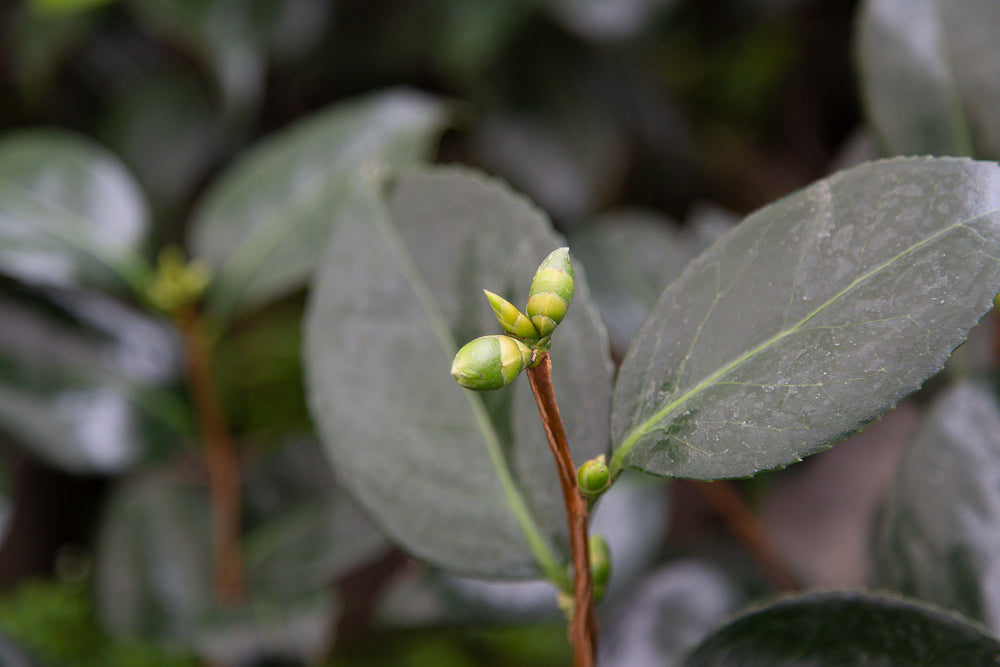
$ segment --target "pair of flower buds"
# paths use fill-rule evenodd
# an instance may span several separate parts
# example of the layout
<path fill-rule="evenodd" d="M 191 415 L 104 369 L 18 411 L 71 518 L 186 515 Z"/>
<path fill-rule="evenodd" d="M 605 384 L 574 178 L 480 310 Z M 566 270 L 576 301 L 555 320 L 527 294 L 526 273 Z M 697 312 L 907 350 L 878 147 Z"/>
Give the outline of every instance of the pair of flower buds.
<path fill-rule="evenodd" d="M 498 295 L 484 290 L 498 320 L 507 335 L 493 335 L 480 337 L 468 343 L 459 350 L 452 365 L 451 374 L 460 385 L 470 390 L 483 391 L 499 389 L 509 384 L 527 367 L 536 361 L 534 349 L 541 343 L 545 343 L 565 316 L 574 293 L 574 275 L 567 248 L 559 248 L 548 255 L 539 266 L 531 283 L 525 316 L 512 304 Z"/>

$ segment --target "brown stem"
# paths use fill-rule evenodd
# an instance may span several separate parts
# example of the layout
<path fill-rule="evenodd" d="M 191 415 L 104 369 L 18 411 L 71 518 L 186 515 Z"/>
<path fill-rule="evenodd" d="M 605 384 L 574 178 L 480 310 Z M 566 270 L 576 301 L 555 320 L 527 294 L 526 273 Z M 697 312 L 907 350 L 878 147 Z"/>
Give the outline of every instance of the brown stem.
<path fill-rule="evenodd" d="M 597 636 L 588 545 L 588 501 L 578 490 L 575 480 L 576 472 L 560 415 L 551 378 L 551 358 L 544 352 L 538 365 L 528 369 L 527 373 L 555 462 L 566 508 L 574 575 L 574 611 L 567 631 L 573 648 L 574 667 L 594 667 L 596 659 Z"/>
<path fill-rule="evenodd" d="M 212 510 L 213 583 L 216 597 L 220 602 L 231 604 L 242 599 L 244 586 L 243 561 L 240 540 L 241 486 L 238 455 L 229 434 L 225 419 L 221 409 L 212 374 L 210 346 L 199 314 L 189 308 L 176 316 L 177 325 L 182 333 L 186 350 L 188 383 L 205 446 Z"/>
<path fill-rule="evenodd" d="M 744 499 L 733 487 L 732 483 L 725 480 L 708 482 L 693 482 L 694 486 L 705 500 L 722 519 L 737 538 L 757 561 L 762 571 L 776 590 L 783 591 L 795 591 L 801 588 L 797 578 L 769 539 L 766 528 Z"/>

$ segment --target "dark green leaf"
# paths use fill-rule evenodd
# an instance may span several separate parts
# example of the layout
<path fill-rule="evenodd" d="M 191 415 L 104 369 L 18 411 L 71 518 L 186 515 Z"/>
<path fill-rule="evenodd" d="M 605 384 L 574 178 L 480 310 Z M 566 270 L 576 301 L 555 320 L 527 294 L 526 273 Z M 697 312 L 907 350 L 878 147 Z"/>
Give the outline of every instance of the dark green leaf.
<path fill-rule="evenodd" d="M 502 186 L 467 170 L 437 169 L 402 176 L 383 201 L 374 184 L 351 212 L 340 219 L 312 291 L 306 326 L 306 370 L 311 408 L 326 448 L 343 483 L 398 542 L 418 556 L 446 568 L 481 577 L 512 578 L 538 576 L 540 567 L 549 577 L 561 577 L 566 550 L 565 515 L 553 465 L 527 381 L 523 378 L 501 391 L 476 393 L 463 390 L 448 374 L 455 352 L 465 341 L 500 330 L 482 289 L 489 289 L 523 307 L 537 264 L 560 244 L 540 212 Z M 576 267 L 576 293 L 567 317 L 553 337 L 554 379 L 575 460 L 587 460 L 606 449 L 610 372 L 605 335 L 590 300 L 582 267 Z"/>
<path fill-rule="evenodd" d="M 33 130 L 10 134 L 0 142 L 0 271 L 28 283 L 60 287 L 81 285 L 103 287 L 125 283 L 138 292 L 143 289 L 149 268 L 138 254 L 148 231 L 149 221 L 145 200 L 133 178 L 115 157 L 89 140 L 61 131 Z"/>
<path fill-rule="evenodd" d="M 995 630 L 1000 628 L 1000 590 L 997 577 L 1000 572 L 1000 449 L 997 438 L 1000 431 L 1000 406 L 993 388 L 985 383 L 968 381 L 954 386 L 938 399 L 905 452 L 876 536 L 874 583 L 941 604 L 982 621 Z"/>
<path fill-rule="evenodd" d="M 193 253 L 211 266 L 218 276 L 207 297 L 212 316 L 222 319 L 241 309 L 258 306 L 304 285 L 318 260 L 334 219 L 346 204 L 361 165 L 387 163 L 395 169 L 425 159 L 446 122 L 444 105 L 432 98 L 408 91 L 391 91 L 336 106 L 299 123 L 268 140 L 243 159 L 213 186 L 194 215 L 192 235 Z"/>
<path fill-rule="evenodd" d="M 960 3 L 937 0 L 869 0 L 861 8 L 857 45 L 863 93 L 869 116 L 888 154 L 976 155 L 993 158 L 1000 157 L 1000 84 L 991 65 L 1000 54 L 1000 47 L 993 28 L 1000 23 L 1000 6 L 994 0 L 968 0 Z"/>
<path fill-rule="evenodd" d="M 832 176 L 756 212 L 698 258 L 666 289 L 633 343 L 619 372 L 612 423 L 614 472 L 632 466 L 655 474 L 703 479 L 744 476 L 787 465 L 842 440 L 882 414 L 937 371 L 989 307 L 1000 286 L 1000 166 L 960 159 L 919 158 L 870 163 Z"/>
<path fill-rule="evenodd" d="M 897 665 L 959 665 L 975 667 L 1000 664 L 1000 642 L 980 627 L 943 611 L 901 599 L 857 592 L 810 593 L 780 601 L 742 615 L 704 640 L 684 662 L 685 667 L 815 667 L 823 666 L 886 667 Z"/>
<path fill-rule="evenodd" d="M 97 293 L 49 293 L 50 302 L 5 296 L 0 301 L 0 427 L 34 454 L 59 467 L 76 472 L 113 472 L 156 456 L 176 446 L 177 436 L 190 430 L 190 416 L 184 403 L 162 387 L 176 378 L 180 362 L 179 342 L 170 328 Z"/>

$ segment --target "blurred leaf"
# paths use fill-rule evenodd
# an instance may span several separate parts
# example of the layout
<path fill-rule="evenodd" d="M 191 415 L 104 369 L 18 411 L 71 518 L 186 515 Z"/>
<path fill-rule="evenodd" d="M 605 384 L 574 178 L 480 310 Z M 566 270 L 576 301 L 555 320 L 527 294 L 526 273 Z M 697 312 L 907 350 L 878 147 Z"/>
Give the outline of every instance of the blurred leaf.
<path fill-rule="evenodd" d="M 613 603 L 616 595 L 624 591 L 642 577 L 660 554 L 670 530 L 671 520 L 671 507 L 669 485 L 658 479 L 636 473 L 625 473 L 603 494 L 592 512 L 591 534 L 602 534 L 608 542 L 612 558 L 612 573 L 606 599 L 608 604 Z"/>
<path fill-rule="evenodd" d="M 891 597 L 855 592 L 810 593 L 783 600 L 744 614 L 704 640 L 684 662 L 685 667 L 781 667 L 825 665 L 876 666 L 892 665 L 994 665 L 1000 657 L 1000 642 L 981 628 L 958 617 L 933 608 Z"/>
<path fill-rule="evenodd" d="M 331 11 L 328 3 L 318 0 L 260 0 L 250 3 L 237 0 L 127 0 L 139 23 L 155 35 L 172 41 L 201 60 L 210 68 L 223 95 L 226 108 L 234 118 L 247 117 L 259 106 L 263 94 L 268 56 L 288 57 L 308 49 L 321 37 Z"/>
<path fill-rule="evenodd" d="M 542 214 L 514 193 L 473 171 L 437 168 L 401 176 L 382 201 L 373 188 L 340 220 L 312 290 L 305 331 L 307 394 L 327 452 L 346 487 L 397 542 L 421 558 L 458 573 L 487 578 L 514 578 L 562 576 L 567 541 L 563 502 L 527 380 L 497 392 L 473 393 L 460 388 L 447 372 L 459 345 L 480 335 L 500 331 L 481 289 L 488 288 L 517 303 L 524 303 L 536 266 L 559 243 Z M 577 267 L 575 301 L 553 342 L 554 380 L 564 406 L 567 434 L 577 460 L 588 460 L 606 448 L 610 371 L 603 328 L 590 302 L 583 271 Z"/>
<path fill-rule="evenodd" d="M 88 11 L 105 4 L 109 4 L 114 0 L 29 0 L 29 6 L 33 12 L 40 14 L 57 15 L 65 15 Z"/>
<path fill-rule="evenodd" d="M 110 102 L 102 135 L 107 143 L 134 171 L 155 206 L 175 207 L 187 199 L 194 188 L 221 154 L 227 139 L 221 117 L 213 107 L 203 82 L 189 75 L 173 72 L 145 76 L 132 85 L 124 86 Z"/>
<path fill-rule="evenodd" d="M 632 596 L 606 612 L 607 622 L 601 640 L 600 663 L 620 667 L 649 667 L 655 665 L 678 665 L 685 654 L 743 602 L 743 594 L 730 577 L 717 568 L 695 559 L 670 563 L 641 581 Z"/>
<path fill-rule="evenodd" d="M 880 137 L 886 154 L 974 155 L 996 159 L 1000 156 L 1000 86 L 992 65 L 1000 55 L 1000 47 L 993 28 L 1000 22 L 1000 6 L 993 0 L 969 0 L 961 3 L 932 0 L 869 0 L 861 6 L 857 37 L 857 56 L 860 66 L 862 91 L 869 117 Z"/>
<path fill-rule="evenodd" d="M 876 536 L 874 583 L 954 609 L 972 618 L 980 619 L 993 629 L 1000 629 L 1000 452 L 1000 408 L 994 388 L 983 382 L 966 381 L 953 387 L 940 396 L 905 451 Z"/>
<path fill-rule="evenodd" d="M 558 219 L 575 219 L 595 209 L 622 178 L 624 143 L 620 132 L 592 105 L 582 99 L 551 120 L 535 116 L 495 115 L 477 124 L 473 130 L 472 141 L 477 161 L 493 172 L 500 174 Z M 557 98 L 570 96 L 569 91 L 558 91 L 552 94 Z"/>
<path fill-rule="evenodd" d="M 62 667 L 196 667 L 197 661 L 174 648 L 136 641 L 115 641 L 97 625 L 89 589 L 83 582 L 31 581 L 22 584 L 0 597 L 0 629 L 27 649 L 42 662 L 19 662 L 5 652 L 14 648 L 0 635 L 0 664 L 4 667 L 33 667 L 41 664 Z"/>
<path fill-rule="evenodd" d="M 304 594 L 323 590 L 332 582 L 380 555 L 388 547 L 381 535 L 355 506 L 338 485 L 318 443 L 308 440 L 287 442 L 276 452 L 257 463 L 245 482 L 248 510 L 256 507 L 259 514 L 258 525 L 245 536 L 245 555 L 248 581 L 253 590 L 275 597 L 300 592 Z"/>
<path fill-rule="evenodd" d="M 623 40 L 634 36 L 654 22 L 658 15 L 666 9 L 676 4 L 676 0 L 544 0 L 543 4 L 547 6 L 554 16 L 567 28 L 584 37 L 597 41 L 608 41 Z"/>
<path fill-rule="evenodd" d="M 309 278 L 323 248 L 332 223 L 346 203 L 360 166 L 368 162 L 388 162 L 395 169 L 426 159 L 447 118 L 443 104 L 432 98 L 409 91 L 391 91 L 337 105 L 305 120 L 267 140 L 225 174 L 206 195 L 192 222 L 193 254 L 213 266 L 218 278 L 207 298 L 211 315 L 222 320 L 237 311 L 263 304 L 303 285 Z"/>
<path fill-rule="evenodd" d="M 732 225 L 713 221 L 705 223 L 690 223 L 683 227 L 652 212 L 637 210 L 620 210 L 604 214 L 573 230 L 569 238 L 574 253 L 587 268 L 594 299 L 608 328 L 613 350 L 622 355 L 664 288 L 679 275 L 688 262 Z"/>
<path fill-rule="evenodd" d="M 0 634 L 0 664 L 4 667 L 41 667 L 41 663 L 37 662 L 17 644 L 4 636 Z"/>
<path fill-rule="evenodd" d="M 18 439 L 28 450 L 52 464 L 74 472 L 115 472 L 174 448 L 179 434 L 190 430 L 190 416 L 185 405 L 161 386 L 175 379 L 180 363 L 179 342 L 170 328 L 97 293 L 49 293 L 49 303 L 0 296 L 0 388 L 0 428 Z"/>
<path fill-rule="evenodd" d="M 295 572 L 280 573 L 296 584 L 283 590 L 256 587 L 264 567 L 251 561 L 250 584 L 244 603 L 234 607 L 218 605 L 212 597 L 210 532 L 210 507 L 204 486 L 172 474 L 161 474 L 129 479 L 120 485 L 109 502 L 100 535 L 96 563 L 97 602 L 101 620 L 116 637 L 137 637 L 183 646 L 212 661 L 229 664 L 244 663 L 266 656 L 313 658 L 327 649 L 338 606 L 331 593 L 323 588 L 306 589 L 315 580 L 295 581 Z M 287 558 L 278 565 L 290 565 Z M 277 579 L 264 580 L 270 585 Z"/>
<path fill-rule="evenodd" d="M 611 468 L 634 467 L 659 475 L 705 479 L 743 476 L 785 466 L 842 440 L 894 406 L 940 368 L 1000 293 L 1000 166 L 957 159 L 918 158 L 871 163 L 832 176 L 756 212 L 690 264 L 665 291 L 635 339 L 618 375 L 612 428 L 615 451 Z"/>
<path fill-rule="evenodd" d="M 5 29 L 5 48 L 8 52 L 11 73 L 15 79 L 20 100 L 26 109 L 35 116 L 45 116 L 50 109 L 45 107 L 59 91 L 58 75 L 60 66 L 79 45 L 84 42 L 94 27 L 93 15 L 85 13 L 44 15 L 26 9 L 14 13 Z"/>
<path fill-rule="evenodd" d="M 133 178 L 115 157 L 88 139 L 61 131 L 49 130 L 23 130 L 0 139 L 0 271 L 29 283 L 60 287 L 77 286 L 108 287 L 124 282 L 137 292 L 141 291 L 150 268 L 138 254 L 148 230 L 149 218 L 143 195 Z"/>

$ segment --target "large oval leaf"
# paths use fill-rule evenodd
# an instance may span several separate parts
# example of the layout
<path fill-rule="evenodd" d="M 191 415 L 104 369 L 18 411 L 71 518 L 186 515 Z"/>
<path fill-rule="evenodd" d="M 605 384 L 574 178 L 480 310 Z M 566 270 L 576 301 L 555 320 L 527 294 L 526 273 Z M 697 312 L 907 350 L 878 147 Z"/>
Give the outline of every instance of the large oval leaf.
<path fill-rule="evenodd" d="M 425 159 L 447 119 L 443 104 L 431 97 L 407 91 L 392 91 L 338 105 L 299 123 L 268 140 L 239 162 L 213 186 L 193 216 L 192 233 L 193 253 L 212 267 L 217 277 L 207 297 L 211 314 L 218 319 L 244 308 L 258 306 L 305 284 L 320 256 L 333 221 L 345 203 L 359 167 L 367 161 L 386 162 L 397 168 Z"/>
<path fill-rule="evenodd" d="M 628 465 L 661 475 L 707 479 L 744 476 L 787 465 L 838 442 L 879 416 L 937 371 L 991 304 L 1000 287 L 1000 166 L 966 160 L 921 158 L 871 163 L 837 174 L 758 211 L 702 254 L 666 289 L 636 337 L 619 372 L 612 422 L 615 472 Z"/>
<path fill-rule="evenodd" d="M 996 38 L 995 28 L 1000 22 L 1000 5 L 993 0 L 868 0 L 860 10 L 857 47 L 863 95 L 869 116 L 888 154 L 976 155 L 993 158 L 1000 157 L 1000 84 L 992 65 L 1000 55 L 1000 44 Z"/>
<path fill-rule="evenodd" d="M 542 214 L 506 188 L 468 171 L 436 169 L 407 175 L 394 185 L 384 200 L 373 188 L 338 225 L 320 272 L 313 285 L 306 326 L 306 368 L 311 407 L 325 445 L 343 482 L 398 542 L 418 556 L 443 567 L 474 576 L 505 578 L 537 576 L 541 567 L 549 577 L 563 576 L 560 563 L 566 555 L 566 520 L 555 471 L 528 383 L 523 379 L 498 392 L 471 393 L 458 386 L 447 372 L 459 345 L 479 335 L 500 331 L 481 290 L 487 288 L 523 305 L 535 269 L 546 254 L 560 244 Z M 554 377 L 572 450 L 580 461 L 606 450 L 610 367 L 605 336 L 578 265 L 574 303 L 553 339 Z"/>
<path fill-rule="evenodd" d="M 1000 407 L 994 389 L 986 383 L 967 381 L 955 386 L 938 399 L 904 455 L 876 537 L 874 583 L 947 606 L 986 623 L 994 631 L 1000 629 L 1000 448 L 997 435 L 1000 431 Z"/>
<path fill-rule="evenodd" d="M 82 285 L 100 287 L 126 284 L 136 291 L 143 290 L 149 267 L 136 252 L 144 242 L 150 223 L 146 203 L 134 179 L 115 157 L 89 140 L 61 131 L 33 130 L 10 134 L 0 142 L 0 271 L 28 283 L 65 287 Z"/>
<path fill-rule="evenodd" d="M 886 596 L 856 592 L 811 593 L 780 601 L 743 615 L 704 640 L 683 663 L 686 667 L 811 667 L 817 665 L 883 666 L 890 665 L 996 665 L 1000 660 L 1000 642 L 980 627 L 950 614 L 913 602 Z"/>
<path fill-rule="evenodd" d="M 69 471 L 111 473 L 160 455 L 176 446 L 179 437 L 191 431 L 191 419 L 187 406 L 165 387 L 179 375 L 181 358 L 180 341 L 169 326 L 134 311 L 98 293 L 48 293 L 49 300 L 0 296 L 0 428 L 38 457 Z"/>

